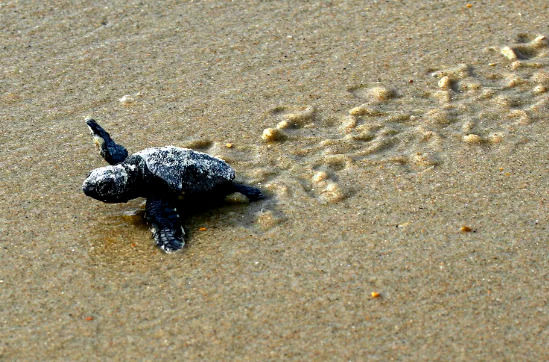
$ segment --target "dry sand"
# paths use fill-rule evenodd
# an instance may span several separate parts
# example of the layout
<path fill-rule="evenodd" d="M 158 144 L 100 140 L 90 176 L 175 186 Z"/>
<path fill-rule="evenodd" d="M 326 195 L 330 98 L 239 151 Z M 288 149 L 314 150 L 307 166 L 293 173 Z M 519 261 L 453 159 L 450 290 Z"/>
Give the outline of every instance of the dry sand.
<path fill-rule="evenodd" d="M 543 1 L 436 1 L 230 2 L 167 2 L 152 6 L 142 2 L 60 3 L 6 1 L 0 3 L 1 25 L 0 141 L 3 152 L 0 161 L 0 359 L 239 359 L 354 360 L 375 359 L 548 360 L 549 333 L 548 301 L 549 69 L 549 4 Z M 95 151 L 83 119 L 92 115 L 131 151 L 162 145 L 190 146 L 223 158 L 233 165 L 242 180 L 261 186 L 271 197 L 251 205 L 233 204 L 195 214 L 187 210 L 188 249 L 169 256 L 155 248 L 145 225 L 135 216 L 141 200 L 119 205 L 105 205 L 85 197 L 79 188 L 88 171 L 104 164 Z"/>

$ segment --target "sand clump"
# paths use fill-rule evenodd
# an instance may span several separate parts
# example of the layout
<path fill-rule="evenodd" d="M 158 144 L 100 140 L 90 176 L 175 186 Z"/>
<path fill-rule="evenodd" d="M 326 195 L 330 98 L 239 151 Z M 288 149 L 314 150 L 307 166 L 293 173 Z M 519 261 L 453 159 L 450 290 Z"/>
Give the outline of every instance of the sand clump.
<path fill-rule="evenodd" d="M 311 178 L 313 189 L 318 196 L 321 203 L 333 203 L 341 201 L 345 198 L 345 193 L 338 184 L 338 183 L 332 180 L 327 172 L 323 171 L 315 172 Z"/>
<path fill-rule="evenodd" d="M 325 186 L 324 189 L 320 191 L 320 200 L 329 203 L 333 203 L 338 202 L 344 199 L 345 198 L 345 194 L 337 183 L 333 182 L 327 182 L 326 188 Z"/>
<path fill-rule="evenodd" d="M 386 114 L 386 113 L 375 107 L 368 104 L 363 104 L 361 105 L 350 109 L 348 113 L 352 116 L 361 116 L 365 115 L 372 116 L 381 116 Z"/>
<path fill-rule="evenodd" d="M 283 115 L 284 120 L 293 126 L 297 126 L 297 127 L 301 126 L 306 122 L 312 120 L 314 115 L 314 107 L 308 106 L 303 109 L 295 112 L 289 113 Z"/>
<path fill-rule="evenodd" d="M 448 90 L 451 89 L 453 81 L 449 76 L 445 75 L 446 76 L 441 77 L 438 82 L 438 87 L 444 90 Z"/>
<path fill-rule="evenodd" d="M 540 49 L 547 48 L 549 44 L 547 39 L 544 35 L 539 35 L 527 43 L 522 43 L 515 45 L 509 46 L 505 46 L 500 49 L 500 53 L 507 59 L 512 61 L 516 61 L 522 59 L 529 59 L 537 55 Z"/>
<path fill-rule="evenodd" d="M 369 88 L 367 92 L 371 98 L 372 98 L 377 101 L 386 101 L 396 96 L 396 91 L 383 86 L 374 86 L 376 87 Z"/>
<path fill-rule="evenodd" d="M 285 140 L 286 136 L 280 129 L 276 128 L 266 128 L 262 133 L 262 134 L 261 138 L 266 142 L 273 142 Z"/>
<path fill-rule="evenodd" d="M 482 137 L 476 134 L 470 133 L 472 134 L 467 134 L 462 137 L 463 141 L 464 142 L 470 144 L 479 144 L 483 141 Z"/>
<path fill-rule="evenodd" d="M 532 93 L 535 95 L 539 95 L 543 93 L 547 92 L 547 87 L 543 85 L 539 84 L 541 85 L 537 85 L 532 89 Z"/>
<path fill-rule="evenodd" d="M 263 130 L 261 138 L 266 142 L 273 142 L 282 141 L 288 138 L 291 133 L 291 128 L 298 129 L 304 127 L 305 125 L 314 121 L 314 116 L 315 110 L 313 106 L 295 107 L 279 106 L 271 110 L 270 113 L 282 119 L 277 123 L 275 127 L 269 127 Z"/>

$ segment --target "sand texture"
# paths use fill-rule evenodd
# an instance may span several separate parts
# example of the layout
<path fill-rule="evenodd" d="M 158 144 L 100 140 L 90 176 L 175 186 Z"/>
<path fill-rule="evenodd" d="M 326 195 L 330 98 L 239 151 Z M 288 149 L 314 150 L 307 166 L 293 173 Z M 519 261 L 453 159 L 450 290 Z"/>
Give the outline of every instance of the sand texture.
<path fill-rule="evenodd" d="M 109 2 L 1 2 L 0 143 L 3 151 L 0 166 L 0 360 L 158 359 L 165 360 L 548 360 L 549 330 L 549 127 L 549 4 L 543 1 L 394 1 L 304 1 L 300 2 L 267 1 Z M 225 159 L 236 171 L 236 180 L 260 187 L 268 198 L 251 204 L 239 194 L 230 195 L 220 207 L 203 210 L 183 209 L 187 245 L 183 251 L 168 255 L 155 247 L 143 218 L 142 198 L 123 204 L 104 204 L 86 197 L 80 187 L 90 170 L 104 165 L 83 120 L 92 116 L 131 152 L 163 145 L 188 147 Z"/>

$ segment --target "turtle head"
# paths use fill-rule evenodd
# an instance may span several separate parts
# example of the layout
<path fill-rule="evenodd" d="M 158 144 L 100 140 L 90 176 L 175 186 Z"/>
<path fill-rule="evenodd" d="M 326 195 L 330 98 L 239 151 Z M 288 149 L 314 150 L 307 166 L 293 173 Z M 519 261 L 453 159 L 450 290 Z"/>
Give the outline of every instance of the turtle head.
<path fill-rule="evenodd" d="M 82 188 L 84 193 L 88 196 L 107 203 L 117 203 L 126 202 L 131 199 L 138 197 L 135 185 L 132 179 L 132 175 L 131 170 L 127 170 L 123 165 L 117 165 L 115 166 L 107 166 L 95 169 L 88 176 L 84 182 Z"/>

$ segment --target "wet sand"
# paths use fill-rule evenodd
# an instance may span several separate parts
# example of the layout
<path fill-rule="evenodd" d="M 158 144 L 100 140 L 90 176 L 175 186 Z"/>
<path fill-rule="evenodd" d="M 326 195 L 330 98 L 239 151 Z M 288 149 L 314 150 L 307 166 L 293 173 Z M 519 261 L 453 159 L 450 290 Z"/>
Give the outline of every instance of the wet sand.
<path fill-rule="evenodd" d="M 0 164 L 0 242 L 0 358 L 8 360 L 63 359 L 336 359 L 546 360 L 549 332 L 547 272 L 549 159 L 547 155 L 549 100 L 549 6 L 540 1 L 494 3 L 442 1 L 388 3 L 343 1 L 302 3 L 268 2 L 205 2 L 153 5 L 139 3 L 47 5 L 37 2 L 0 4 L 3 52 L 0 97 L 0 143 L 4 152 Z M 170 256 L 155 248 L 146 224 L 138 216 L 142 200 L 108 206 L 85 197 L 80 187 L 89 170 L 103 165 L 83 121 L 91 115 L 131 151 L 168 144 L 197 149 L 225 159 L 236 169 L 239 180 L 260 186 L 270 197 L 252 204 L 232 203 L 207 211 L 184 210 L 188 248 Z"/>

